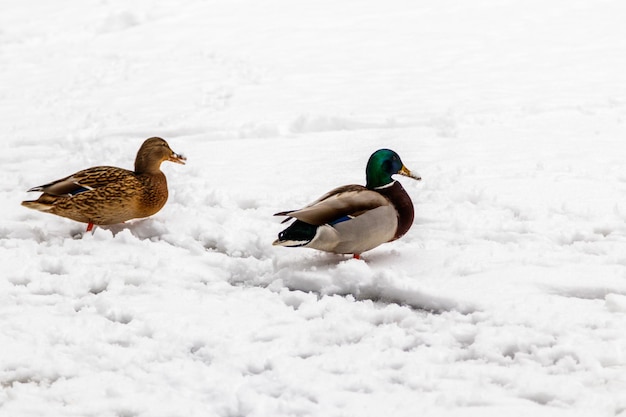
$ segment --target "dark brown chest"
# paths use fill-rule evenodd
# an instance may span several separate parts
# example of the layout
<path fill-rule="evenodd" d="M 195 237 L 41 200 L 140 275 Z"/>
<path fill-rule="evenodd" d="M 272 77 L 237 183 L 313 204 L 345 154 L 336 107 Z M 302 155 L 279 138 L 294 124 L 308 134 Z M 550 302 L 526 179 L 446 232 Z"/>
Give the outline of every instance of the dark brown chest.
<path fill-rule="evenodd" d="M 393 240 L 400 238 L 402 236 L 409 230 L 413 223 L 414 217 L 414 207 L 410 197 L 399 182 L 395 181 L 392 185 L 385 188 L 376 189 L 376 191 L 383 195 L 391 201 L 395 207 L 398 213 L 398 226 Z"/>

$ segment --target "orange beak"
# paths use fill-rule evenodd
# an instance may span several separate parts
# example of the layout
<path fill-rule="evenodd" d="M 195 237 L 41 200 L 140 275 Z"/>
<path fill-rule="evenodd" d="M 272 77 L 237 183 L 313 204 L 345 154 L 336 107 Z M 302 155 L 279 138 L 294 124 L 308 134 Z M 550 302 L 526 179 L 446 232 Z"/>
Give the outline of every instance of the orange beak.
<path fill-rule="evenodd" d="M 182 164 L 184 165 L 187 158 L 184 156 L 183 155 L 172 152 L 172 153 L 168 159 L 167 160 L 175 163 Z"/>

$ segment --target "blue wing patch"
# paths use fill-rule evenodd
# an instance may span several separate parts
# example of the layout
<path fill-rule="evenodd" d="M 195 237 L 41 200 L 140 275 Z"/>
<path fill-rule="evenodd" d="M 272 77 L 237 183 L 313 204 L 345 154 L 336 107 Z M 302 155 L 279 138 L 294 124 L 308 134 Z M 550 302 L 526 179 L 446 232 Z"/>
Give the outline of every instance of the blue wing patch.
<path fill-rule="evenodd" d="M 330 222 L 329 221 L 329 225 L 335 225 L 342 222 L 350 220 L 354 217 L 352 216 L 347 215 L 342 217 L 341 217 Z"/>
<path fill-rule="evenodd" d="M 80 186 L 75 189 L 71 191 L 68 195 L 73 196 L 84 192 L 93 190 L 93 188 L 85 186 Z"/>

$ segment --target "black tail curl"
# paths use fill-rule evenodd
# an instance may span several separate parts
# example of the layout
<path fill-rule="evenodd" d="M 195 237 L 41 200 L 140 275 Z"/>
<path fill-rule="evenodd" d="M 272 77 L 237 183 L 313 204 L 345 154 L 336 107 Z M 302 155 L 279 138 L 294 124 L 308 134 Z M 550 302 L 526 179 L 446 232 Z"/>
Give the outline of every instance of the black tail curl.
<path fill-rule="evenodd" d="M 315 236 L 318 226 L 314 225 L 298 220 L 297 220 L 287 228 L 278 234 L 279 241 L 303 241 L 307 243 L 311 241 Z"/>

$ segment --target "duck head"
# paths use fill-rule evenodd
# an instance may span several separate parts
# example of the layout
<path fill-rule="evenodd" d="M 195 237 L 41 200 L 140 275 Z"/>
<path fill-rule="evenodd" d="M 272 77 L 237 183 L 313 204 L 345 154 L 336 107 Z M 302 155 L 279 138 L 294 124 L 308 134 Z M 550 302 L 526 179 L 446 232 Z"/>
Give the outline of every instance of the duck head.
<path fill-rule="evenodd" d="M 397 153 L 389 149 L 379 149 L 371 155 L 367 164 L 366 171 L 367 189 L 373 189 L 383 187 L 393 182 L 392 175 L 398 174 L 412 178 L 416 180 L 421 180 L 421 176 L 415 173 L 412 173 L 409 169 L 405 167 Z"/>
<path fill-rule="evenodd" d="M 185 164 L 186 159 L 183 155 L 175 153 L 164 139 L 156 137 L 152 137 L 144 141 L 144 142 L 138 151 L 135 161 L 135 173 L 148 173 L 159 172 L 162 161 L 168 161 L 181 164 Z"/>

